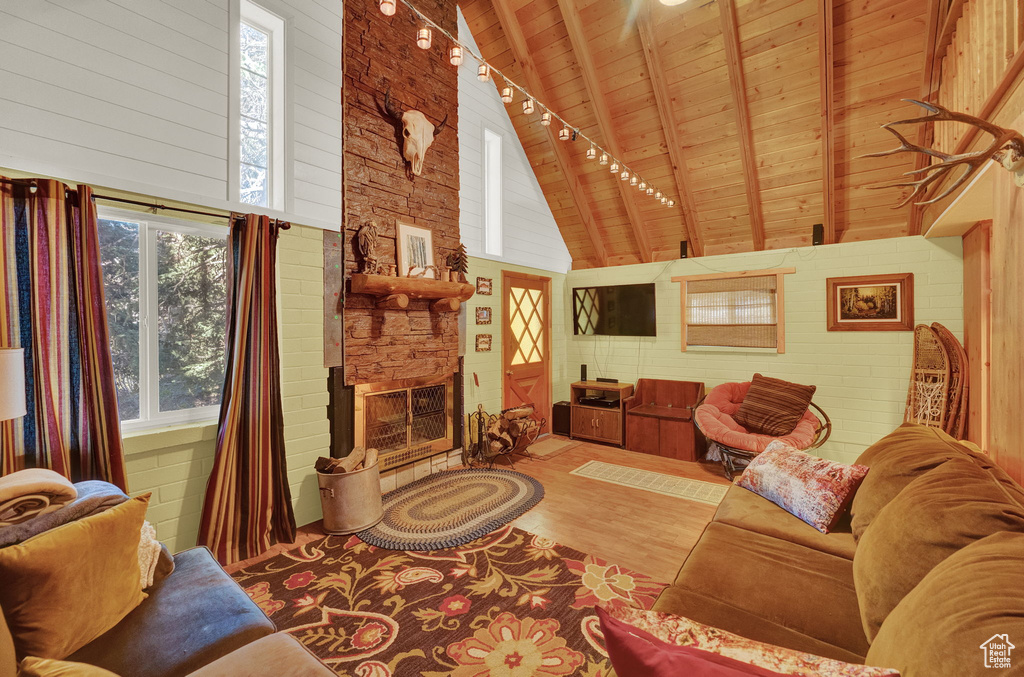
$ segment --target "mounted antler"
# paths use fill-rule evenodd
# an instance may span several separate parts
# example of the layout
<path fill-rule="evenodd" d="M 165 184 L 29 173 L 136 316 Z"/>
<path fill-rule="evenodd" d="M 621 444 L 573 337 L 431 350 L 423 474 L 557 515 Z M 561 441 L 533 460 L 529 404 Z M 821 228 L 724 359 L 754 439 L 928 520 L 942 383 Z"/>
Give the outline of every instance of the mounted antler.
<path fill-rule="evenodd" d="M 925 193 L 932 184 L 948 175 L 955 167 L 966 166 L 964 173 L 936 197 L 915 204 L 923 206 L 934 203 L 946 197 L 962 185 L 988 160 L 994 160 L 1015 173 L 1015 180 L 1018 186 L 1024 185 L 1024 136 L 1014 130 L 1002 128 L 984 120 L 964 113 L 953 112 L 939 105 L 910 99 L 903 99 L 927 110 L 930 114 L 923 117 L 896 121 L 881 125 L 900 141 L 900 147 L 887 151 L 859 156 L 864 158 L 889 156 L 902 152 L 918 152 L 940 159 L 938 163 L 916 170 L 905 172 L 904 176 L 924 175 L 916 181 L 897 182 L 868 188 L 877 189 L 900 187 L 911 187 L 913 191 L 894 208 L 899 208 L 908 204 L 917 196 Z M 953 155 L 920 146 L 912 143 L 893 127 L 897 125 L 932 122 L 949 121 L 962 122 L 975 126 L 994 137 L 992 143 L 981 151 Z"/>
<path fill-rule="evenodd" d="M 388 115 L 401 124 L 402 121 L 403 111 L 393 105 L 390 99 L 390 86 L 385 94 L 384 101 L 384 108 Z"/>

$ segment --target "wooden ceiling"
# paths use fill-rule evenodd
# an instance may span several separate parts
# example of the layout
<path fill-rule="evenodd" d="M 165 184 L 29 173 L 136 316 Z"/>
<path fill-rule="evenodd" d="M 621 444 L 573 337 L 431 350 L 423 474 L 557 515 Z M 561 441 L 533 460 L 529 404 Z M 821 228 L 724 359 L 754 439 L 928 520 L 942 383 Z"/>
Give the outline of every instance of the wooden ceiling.
<path fill-rule="evenodd" d="M 892 120 L 919 116 L 919 109 L 900 100 L 921 97 L 929 91 L 931 14 L 938 3 L 918 0 L 778 0 L 690 0 L 670 8 L 652 0 L 458 0 L 483 57 L 676 201 L 671 209 L 629 186 L 596 162 L 585 160 L 586 142 L 558 141 L 558 126 L 541 127 L 538 114 L 523 115 L 520 99 L 507 107 L 577 268 L 677 259 L 681 240 L 688 240 L 691 256 L 810 245 L 813 224 L 824 223 L 826 243 L 902 236 L 919 230 L 920 215 L 910 207 L 894 210 L 901 196 L 898 190 L 866 190 L 916 167 L 912 153 L 864 160 L 856 156 L 892 148 L 896 142 L 878 126 Z"/>

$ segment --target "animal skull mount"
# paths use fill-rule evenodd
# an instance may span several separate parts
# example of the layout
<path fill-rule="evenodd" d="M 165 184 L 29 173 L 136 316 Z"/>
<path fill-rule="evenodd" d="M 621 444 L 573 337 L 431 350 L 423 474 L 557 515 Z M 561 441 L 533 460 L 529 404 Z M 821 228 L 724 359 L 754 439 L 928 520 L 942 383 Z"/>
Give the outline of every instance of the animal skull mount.
<path fill-rule="evenodd" d="M 961 165 L 966 168 L 963 174 L 937 196 L 914 204 L 921 206 L 935 203 L 945 198 L 966 182 L 988 160 L 996 161 L 1014 174 L 1016 186 L 1024 187 L 1024 135 L 1014 130 L 1002 128 L 982 119 L 963 113 L 953 112 L 937 104 L 905 99 L 927 110 L 930 114 L 923 117 L 891 122 L 881 126 L 897 137 L 901 144 L 897 149 L 864 155 L 859 157 L 883 157 L 902 152 L 919 152 L 941 160 L 920 169 L 905 172 L 903 176 L 922 176 L 918 180 L 891 183 L 879 186 L 869 186 L 870 189 L 901 187 L 913 188 L 910 194 L 893 208 L 899 208 L 909 204 L 917 195 L 925 195 L 929 187 Z M 897 125 L 933 122 L 937 121 L 954 121 L 972 125 L 991 135 L 994 139 L 987 147 L 979 151 L 952 155 L 914 144 L 893 127 Z"/>
<path fill-rule="evenodd" d="M 393 104 L 390 99 L 390 88 L 384 97 L 384 109 L 391 118 L 401 125 L 401 131 L 403 139 L 403 157 L 409 164 L 413 175 L 421 176 L 425 156 L 433 141 L 441 132 L 447 124 L 448 115 L 443 119 L 440 124 L 435 127 L 421 111 L 415 110 L 402 111 Z"/>

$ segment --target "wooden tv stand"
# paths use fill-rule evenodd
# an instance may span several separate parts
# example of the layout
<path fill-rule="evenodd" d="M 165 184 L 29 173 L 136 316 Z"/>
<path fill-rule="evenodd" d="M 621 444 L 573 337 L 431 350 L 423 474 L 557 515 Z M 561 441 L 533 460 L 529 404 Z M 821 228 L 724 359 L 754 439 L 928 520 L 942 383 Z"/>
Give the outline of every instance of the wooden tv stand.
<path fill-rule="evenodd" d="M 570 438 L 591 440 L 621 447 L 625 446 L 625 414 L 624 401 L 633 394 L 634 384 L 622 383 L 610 383 L 594 381 L 582 381 L 571 384 L 571 417 Z M 596 391 L 607 397 L 617 399 L 617 405 L 613 407 L 594 406 L 581 403 L 581 399 L 586 396 L 588 391 Z"/>

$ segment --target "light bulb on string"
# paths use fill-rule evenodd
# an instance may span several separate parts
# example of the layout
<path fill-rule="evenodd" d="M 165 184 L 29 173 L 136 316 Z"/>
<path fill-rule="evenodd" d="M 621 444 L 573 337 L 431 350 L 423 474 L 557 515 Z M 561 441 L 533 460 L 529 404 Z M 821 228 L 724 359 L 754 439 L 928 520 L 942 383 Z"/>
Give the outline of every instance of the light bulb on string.
<path fill-rule="evenodd" d="M 586 152 L 586 160 L 593 160 L 597 157 L 595 147 L 592 145 Z"/>
<path fill-rule="evenodd" d="M 607 153 L 602 153 L 600 157 L 599 164 L 602 165 L 608 165 L 609 163 L 609 157 Z"/>
<path fill-rule="evenodd" d="M 380 0 L 379 4 L 379 8 L 382 14 L 386 16 L 393 16 L 396 12 L 397 8 L 396 4 L 396 0 Z"/>
<path fill-rule="evenodd" d="M 541 118 L 540 122 L 542 126 L 550 126 L 552 119 L 552 114 L 546 111 L 541 114 Z"/>
<path fill-rule="evenodd" d="M 639 181 L 636 175 L 633 175 L 630 179 L 630 185 L 633 186 L 637 186 L 637 185 Z"/>
<path fill-rule="evenodd" d="M 640 191 L 644 191 L 648 188 L 646 182 L 641 181 L 639 184 L 638 188 Z"/>
<path fill-rule="evenodd" d="M 513 101 L 513 93 L 511 87 L 504 87 L 501 92 L 501 99 L 503 103 L 508 104 Z"/>
<path fill-rule="evenodd" d="M 570 128 L 565 124 L 562 129 L 559 131 L 558 138 L 563 141 L 567 141 L 571 138 L 571 133 Z"/>
<path fill-rule="evenodd" d="M 430 48 L 432 43 L 432 32 L 429 27 L 419 28 L 417 32 L 416 45 L 422 49 L 426 50 Z"/>
<path fill-rule="evenodd" d="M 663 196 L 660 201 L 663 205 L 668 203 L 668 198 Z"/>
<path fill-rule="evenodd" d="M 675 205 L 675 201 L 673 200 L 669 200 L 667 204 L 668 207 L 672 207 Z"/>
<path fill-rule="evenodd" d="M 629 181 L 630 179 L 630 172 L 627 170 L 623 169 L 621 173 L 620 178 L 622 181 Z"/>
<path fill-rule="evenodd" d="M 460 66 L 463 61 L 463 51 L 461 46 L 454 46 L 449 50 L 450 57 L 450 61 L 451 65 L 456 66 Z"/>
<path fill-rule="evenodd" d="M 657 199 L 662 199 L 663 196 L 661 192 L 659 191 L 655 193 L 654 197 Z"/>
<path fill-rule="evenodd" d="M 646 194 L 649 195 L 653 195 L 654 193 L 655 192 L 653 187 L 648 187 L 646 190 Z"/>
<path fill-rule="evenodd" d="M 482 82 L 488 82 L 490 75 L 490 69 L 489 65 L 485 63 L 481 63 L 478 68 L 478 80 Z"/>
<path fill-rule="evenodd" d="M 619 173 L 620 169 L 620 166 L 618 162 L 612 162 L 609 168 L 611 173 L 615 174 Z"/>
<path fill-rule="evenodd" d="M 524 114 L 530 115 L 534 113 L 535 109 L 534 99 L 528 97 L 523 103 L 523 110 Z"/>

